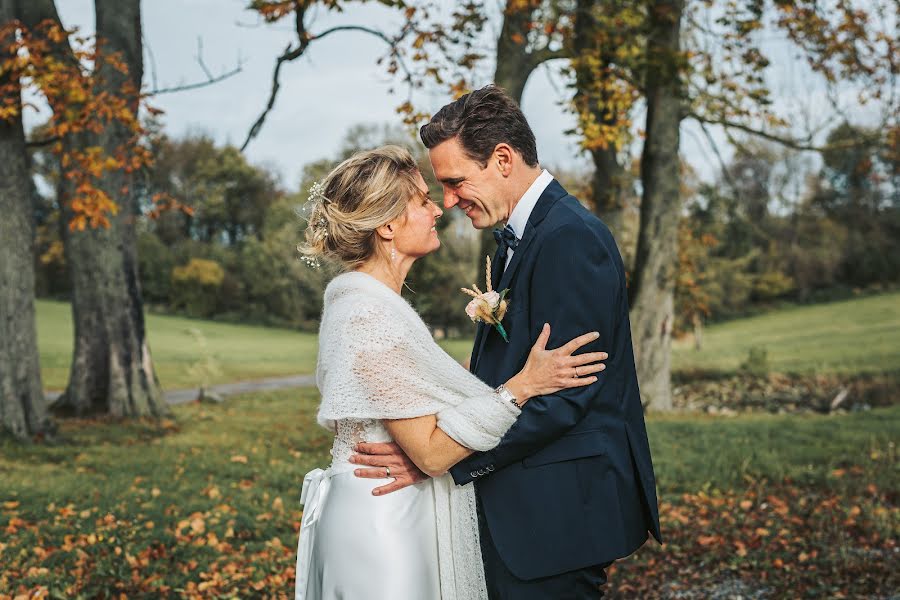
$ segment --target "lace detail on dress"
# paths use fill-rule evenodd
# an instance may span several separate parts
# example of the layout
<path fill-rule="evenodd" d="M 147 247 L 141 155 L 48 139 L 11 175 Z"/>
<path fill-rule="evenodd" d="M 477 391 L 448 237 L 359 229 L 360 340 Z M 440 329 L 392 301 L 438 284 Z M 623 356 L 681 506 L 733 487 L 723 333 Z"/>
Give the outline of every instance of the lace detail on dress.
<path fill-rule="evenodd" d="M 334 442 L 331 450 L 332 460 L 332 465 L 340 465 L 348 463 L 350 456 L 355 453 L 353 449 L 355 444 L 359 442 L 389 442 L 393 440 L 380 420 L 372 419 L 344 419 L 337 421 Z"/>

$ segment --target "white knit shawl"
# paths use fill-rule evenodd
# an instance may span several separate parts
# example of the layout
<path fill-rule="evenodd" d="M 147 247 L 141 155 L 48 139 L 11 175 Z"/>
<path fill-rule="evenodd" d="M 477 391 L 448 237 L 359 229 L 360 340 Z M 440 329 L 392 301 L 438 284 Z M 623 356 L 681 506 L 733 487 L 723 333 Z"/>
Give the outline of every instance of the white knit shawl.
<path fill-rule="evenodd" d="M 461 445 L 481 451 L 493 448 L 516 419 L 520 411 L 471 374 L 438 346 L 418 314 L 401 296 L 371 276 L 360 272 L 351 272 L 336 277 L 326 289 L 323 316 L 320 330 L 317 381 L 322 397 L 318 422 L 333 431 L 339 420 L 400 419 L 436 414 L 440 428 Z M 442 600 L 473 600 L 486 598 L 473 485 L 455 486 L 450 475 L 434 478 Z"/>

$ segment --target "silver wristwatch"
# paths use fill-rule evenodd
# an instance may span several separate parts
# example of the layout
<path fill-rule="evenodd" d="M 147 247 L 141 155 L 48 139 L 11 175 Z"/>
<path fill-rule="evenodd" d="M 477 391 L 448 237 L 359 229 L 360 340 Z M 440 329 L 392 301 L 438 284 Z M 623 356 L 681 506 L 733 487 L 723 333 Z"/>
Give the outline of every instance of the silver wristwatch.
<path fill-rule="evenodd" d="M 511 402 L 511 403 L 521 410 L 522 406 L 515 397 L 505 386 L 501 384 L 501 385 L 496 388 L 495 391 L 503 400 Z"/>

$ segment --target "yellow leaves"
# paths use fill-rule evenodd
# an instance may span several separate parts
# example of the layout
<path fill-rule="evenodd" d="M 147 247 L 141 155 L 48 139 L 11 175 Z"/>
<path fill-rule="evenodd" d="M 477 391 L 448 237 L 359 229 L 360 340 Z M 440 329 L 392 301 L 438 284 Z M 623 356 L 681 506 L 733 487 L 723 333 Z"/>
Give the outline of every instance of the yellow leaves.
<path fill-rule="evenodd" d="M 201 534 L 205 532 L 205 521 L 200 517 L 196 517 L 190 520 L 190 525 L 191 531 L 196 534 Z"/>
<path fill-rule="evenodd" d="M 272 509 L 279 513 L 284 513 L 284 507 L 283 502 L 281 496 L 275 498 L 272 504 Z"/>
<path fill-rule="evenodd" d="M 20 505 L 20 501 L 7 501 L 3 503 L 3 508 L 7 510 L 12 510 L 16 508 Z"/>
<path fill-rule="evenodd" d="M 218 487 L 213 485 L 207 487 L 202 490 L 203 495 L 204 495 L 211 499 L 216 499 L 221 497 L 221 493 Z"/>
<path fill-rule="evenodd" d="M 11 121 L 16 118 L 20 116 L 21 112 L 17 105 L 10 105 L 8 106 L 0 106 L 0 120 L 5 121 Z"/>

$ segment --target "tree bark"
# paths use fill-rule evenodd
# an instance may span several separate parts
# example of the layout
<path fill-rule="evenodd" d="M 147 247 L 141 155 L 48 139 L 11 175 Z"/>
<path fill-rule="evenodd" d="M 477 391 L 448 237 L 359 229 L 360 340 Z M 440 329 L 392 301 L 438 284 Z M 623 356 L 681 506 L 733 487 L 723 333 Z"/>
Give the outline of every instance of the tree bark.
<path fill-rule="evenodd" d="M 48 416 L 42 385 L 37 344 L 34 298 L 35 289 L 33 252 L 32 183 L 30 176 L 21 115 L 21 94 L 15 73 L 0 72 L 0 88 L 12 83 L 9 95 L 19 110 L 18 116 L 5 120 L 0 119 L 0 225 L 0 427 L 20 439 L 27 439 L 37 435 L 54 433 L 54 427 Z M 16 18 L 14 0 L 0 0 L 0 27 Z M 0 39 L 0 63 L 10 58 L 5 48 L 13 39 Z"/>
<path fill-rule="evenodd" d="M 121 171 L 105 172 L 96 184 L 118 203 L 119 213 L 110 217 L 110 227 L 77 231 L 66 228 L 64 239 L 66 257 L 72 281 L 72 305 L 75 330 L 75 347 L 67 390 L 53 406 L 61 412 L 80 415 L 96 413 L 122 417 L 161 416 L 168 412 L 154 369 L 146 337 L 142 299 L 137 270 L 135 219 L 138 210 L 134 177 Z M 140 0 L 95 0 L 95 9 L 98 52 L 104 57 L 117 52 L 128 71 L 122 74 L 102 58 L 94 74 L 96 90 L 119 96 L 127 83 L 131 89 L 128 108 L 137 114 L 143 72 Z M 109 156 L 132 135 L 121 123 L 112 120 L 99 134 L 85 132 L 67 142 L 81 147 L 100 146 Z M 49 18 L 60 23 L 53 0 L 33 0 L 28 3 L 30 20 L 35 24 Z M 64 180 L 59 189 L 65 223 L 73 217 L 70 201 L 73 191 L 69 183 Z M 54 49 L 62 60 L 74 60 L 68 44 L 59 44 Z"/>
<path fill-rule="evenodd" d="M 589 151 L 595 167 L 591 186 L 594 213 L 603 220 L 615 236 L 623 256 L 632 254 L 621 247 L 624 233 L 628 178 L 614 145 Z M 578 0 L 576 7 L 575 28 L 573 39 L 573 56 L 577 58 L 587 55 L 597 56 L 603 65 L 609 64 L 610 59 L 601 40 L 609 37 L 598 31 L 599 25 L 593 13 L 596 10 L 617 10 L 617 3 L 606 4 L 590 0 Z M 587 105 L 594 119 L 599 123 L 610 124 L 615 122 L 615 116 L 603 98 L 591 98 L 597 91 L 596 73 L 590 65 L 576 64 L 576 102 L 581 98 Z"/>
<path fill-rule="evenodd" d="M 646 119 L 646 137 L 641 160 L 641 176 L 643 187 L 640 227 L 633 280 L 630 289 L 631 319 L 639 381 L 644 405 L 653 410 L 671 410 L 671 338 L 674 314 L 674 292 L 677 264 L 677 235 L 679 214 L 681 207 L 679 162 L 680 124 L 682 112 L 682 93 L 679 77 L 680 26 L 684 0 L 662 0 L 651 4 L 649 18 L 646 81 L 647 114 Z"/>

